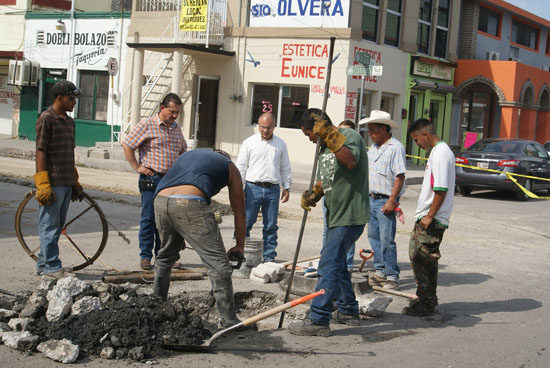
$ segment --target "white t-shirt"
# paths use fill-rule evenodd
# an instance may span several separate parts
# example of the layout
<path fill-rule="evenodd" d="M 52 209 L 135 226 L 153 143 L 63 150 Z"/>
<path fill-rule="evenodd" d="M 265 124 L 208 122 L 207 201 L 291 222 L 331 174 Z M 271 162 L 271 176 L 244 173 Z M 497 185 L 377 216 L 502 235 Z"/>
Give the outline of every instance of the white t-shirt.
<path fill-rule="evenodd" d="M 449 146 L 441 140 L 431 151 L 426 167 L 420 195 L 418 199 L 417 208 L 415 216 L 417 221 L 428 214 L 434 198 L 434 191 L 446 191 L 448 192 L 441 206 L 433 218 L 441 224 L 448 226 L 453 205 L 455 181 L 455 157 Z"/>

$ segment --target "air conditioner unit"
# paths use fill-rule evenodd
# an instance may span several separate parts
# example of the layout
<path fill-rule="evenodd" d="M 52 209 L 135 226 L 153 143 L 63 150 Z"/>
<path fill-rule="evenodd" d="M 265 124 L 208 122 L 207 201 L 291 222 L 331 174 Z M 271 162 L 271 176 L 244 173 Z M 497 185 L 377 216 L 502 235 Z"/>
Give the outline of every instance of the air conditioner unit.
<path fill-rule="evenodd" d="M 492 50 L 488 50 L 490 51 L 486 51 L 486 59 L 489 60 L 500 60 L 500 53 Z"/>
<path fill-rule="evenodd" d="M 27 60 L 10 60 L 9 64 L 8 79 L 8 84 L 18 86 L 35 86 L 38 84 L 38 80 L 40 65 L 37 63 L 33 63 Z"/>

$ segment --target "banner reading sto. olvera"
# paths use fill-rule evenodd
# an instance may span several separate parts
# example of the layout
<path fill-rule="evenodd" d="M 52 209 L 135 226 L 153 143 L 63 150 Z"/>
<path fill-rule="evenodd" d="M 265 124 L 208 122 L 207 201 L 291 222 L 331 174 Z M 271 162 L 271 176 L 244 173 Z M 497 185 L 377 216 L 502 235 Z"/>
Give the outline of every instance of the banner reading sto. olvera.
<path fill-rule="evenodd" d="M 206 31 L 207 21 L 208 4 L 208 0 L 182 0 L 180 19 L 179 26 L 180 30 L 187 31 Z"/>

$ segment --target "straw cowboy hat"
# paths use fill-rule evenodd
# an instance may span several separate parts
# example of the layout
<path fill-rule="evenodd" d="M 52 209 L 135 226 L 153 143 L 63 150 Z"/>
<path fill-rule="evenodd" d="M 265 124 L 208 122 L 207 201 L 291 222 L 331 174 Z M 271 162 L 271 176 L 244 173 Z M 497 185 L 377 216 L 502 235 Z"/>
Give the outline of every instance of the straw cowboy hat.
<path fill-rule="evenodd" d="M 396 129 L 401 128 L 399 124 L 391 119 L 391 115 L 385 111 L 377 110 L 372 110 L 369 117 L 361 119 L 359 122 L 360 125 L 366 124 L 373 123 L 388 125 L 391 129 Z"/>

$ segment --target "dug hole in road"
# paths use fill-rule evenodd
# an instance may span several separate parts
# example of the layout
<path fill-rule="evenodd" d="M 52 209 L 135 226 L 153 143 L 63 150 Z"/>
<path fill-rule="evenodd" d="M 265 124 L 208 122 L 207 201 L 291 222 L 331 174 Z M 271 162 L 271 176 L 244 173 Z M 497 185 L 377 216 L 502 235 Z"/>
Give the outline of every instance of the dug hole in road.
<path fill-rule="evenodd" d="M 361 326 L 331 325 L 331 336 L 327 338 L 293 336 L 286 329 L 287 322 L 304 318 L 308 306 L 298 307 L 286 315 L 284 329 L 277 330 L 278 315 L 259 322 L 259 331 L 249 331 L 228 334 L 213 344 L 214 354 L 186 353 L 167 353 L 148 362 L 168 367 L 235 367 L 247 364 L 265 367 L 284 366 L 353 367 L 364 366 L 399 367 L 547 367 L 550 360 L 550 331 L 548 327 L 550 294 L 548 260 L 550 256 L 549 203 L 544 201 L 516 202 L 511 193 L 480 192 L 468 197 L 456 196 L 450 227 L 445 233 L 441 249 L 437 313 L 429 317 L 411 317 L 400 314 L 407 301 L 396 296 L 381 317 L 373 318 L 362 316 Z M 134 196 L 86 190 L 96 199 L 110 222 L 130 239 L 131 245 L 126 244 L 111 227 L 107 246 L 100 259 L 77 274 L 80 279 L 94 284 L 106 270 L 137 270 L 138 258 L 139 199 Z M 3 177 L 0 194 L 0 234 L 3 266 L 0 270 L 0 288 L 15 293 L 25 294 L 36 290 L 43 280 L 34 274 L 34 263 L 21 248 L 14 234 L 14 214 L 25 192 L 29 190 L 24 180 Z M 281 302 L 284 294 L 277 284 L 258 284 L 234 277 L 234 287 L 241 308 L 239 316 L 245 318 Z M 401 276 L 401 291 L 414 294 L 415 286 L 408 259 L 408 246 L 419 186 L 410 186 L 401 201 L 406 220 L 405 226 L 399 223 L 396 238 Z M 290 203 L 281 206 L 282 215 L 279 224 L 278 260 L 292 260 L 300 227 L 302 212 L 299 208 L 299 193 L 292 193 Z M 190 296 L 204 312 L 210 288 L 209 280 L 172 282 L 170 296 L 174 302 Z M 56 363 L 38 353 L 30 354 L 0 346 L 0 359 L 6 367 L 58 367 Z M 307 223 L 300 255 L 304 257 L 316 255 L 320 252 L 322 228 L 321 211 L 318 205 L 311 213 Z M 88 367 L 141 366 L 147 361 L 109 360 L 90 355 L 77 360 L 78 365 Z M 220 226 L 226 247 L 230 246 L 233 232 L 233 217 L 225 215 Z M 197 268 L 201 264 L 194 250 L 184 250 L 180 262 Z M 369 248 L 366 230 L 355 248 Z M 223 192 L 213 199 L 227 204 L 227 194 Z M 260 221 L 253 230 L 252 237 L 261 237 Z M 136 288 L 146 295 L 150 285 Z M 364 270 L 372 269 L 372 261 L 368 261 Z M 0 294 L 0 300 L 7 301 L 9 296 Z M 361 261 L 356 257 L 355 270 Z M 211 313 L 216 318 L 215 306 Z"/>

